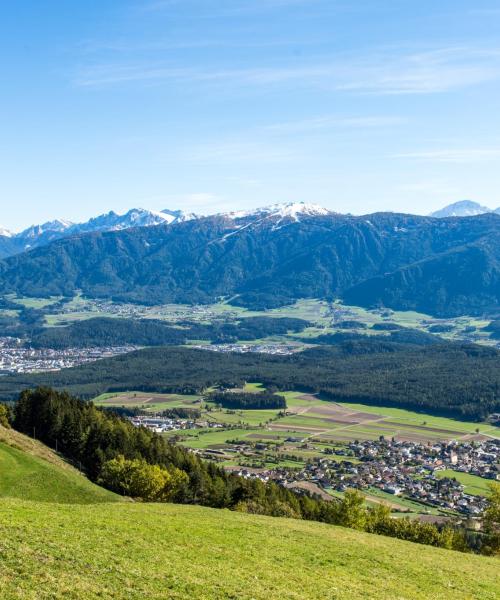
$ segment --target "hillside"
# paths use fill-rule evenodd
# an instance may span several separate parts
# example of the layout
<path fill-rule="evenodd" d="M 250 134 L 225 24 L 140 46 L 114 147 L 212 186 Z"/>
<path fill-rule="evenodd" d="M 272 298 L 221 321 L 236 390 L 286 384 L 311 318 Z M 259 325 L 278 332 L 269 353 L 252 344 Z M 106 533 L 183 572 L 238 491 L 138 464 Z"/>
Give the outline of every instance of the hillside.
<path fill-rule="evenodd" d="M 104 597 L 118 599 L 176 599 L 225 600 L 343 599 L 455 599 L 495 600 L 500 588 L 498 560 L 437 549 L 326 525 L 286 519 L 245 515 L 228 511 L 175 505 L 119 504 L 96 506 L 43 505 L 15 500 L 0 501 L 0 554 L 2 558 L 1 598 L 44 598 L 91 599 Z"/>
<path fill-rule="evenodd" d="M 121 498 L 93 484 L 46 446 L 18 432 L 0 427 L 0 499 L 11 498 L 19 498 L 42 502 L 80 504 L 93 504 L 105 502 L 118 502 Z"/>
<path fill-rule="evenodd" d="M 463 219 L 457 218 L 439 219 L 387 213 L 358 217 L 330 214 L 305 214 L 297 215 L 255 214 L 207 217 L 171 225 L 92 233 L 69 237 L 0 262 L 0 289 L 26 296 L 72 296 L 80 289 L 86 296 L 145 303 L 207 303 L 228 296 L 233 303 L 258 309 L 280 306 L 301 298 L 346 298 L 350 303 L 362 306 L 385 305 L 396 309 L 413 310 L 441 316 L 498 312 L 500 297 L 500 217 L 493 213 Z"/>

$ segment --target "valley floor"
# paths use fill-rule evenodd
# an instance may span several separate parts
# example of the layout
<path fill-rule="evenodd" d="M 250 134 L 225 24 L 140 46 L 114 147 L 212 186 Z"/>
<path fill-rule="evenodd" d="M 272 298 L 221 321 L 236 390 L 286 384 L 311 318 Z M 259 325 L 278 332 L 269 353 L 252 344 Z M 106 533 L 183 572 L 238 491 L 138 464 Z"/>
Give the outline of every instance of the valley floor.
<path fill-rule="evenodd" d="M 126 503 L 91 505 L 42 504 L 4 498 L 0 500 L 0 596 L 3 600 L 20 599 L 91 599 L 98 598 L 125 599 L 261 600 L 370 599 L 458 599 L 493 600 L 500 594 L 500 572 L 498 559 L 461 554 L 317 523 L 255 516 L 197 507 Z"/>

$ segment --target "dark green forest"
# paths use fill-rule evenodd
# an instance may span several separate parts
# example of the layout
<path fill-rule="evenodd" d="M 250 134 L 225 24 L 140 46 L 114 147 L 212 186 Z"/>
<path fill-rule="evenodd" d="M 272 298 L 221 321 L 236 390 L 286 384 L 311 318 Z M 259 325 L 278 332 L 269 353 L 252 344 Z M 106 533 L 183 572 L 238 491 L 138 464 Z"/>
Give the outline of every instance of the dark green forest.
<path fill-rule="evenodd" d="M 441 219 L 377 212 L 369 218 L 335 214 L 287 222 L 274 229 L 273 223 L 213 216 L 168 226 L 148 227 L 112 232 L 102 232 L 73 236 L 0 261 L 0 290 L 22 296 L 72 296 L 79 290 L 87 297 L 148 304 L 177 303 L 212 303 L 223 297 L 232 298 L 231 302 L 259 310 L 289 304 L 300 298 L 343 299 L 348 304 L 370 307 L 383 306 L 441 316 L 497 314 L 500 301 L 500 215 L 489 214 L 463 219 Z"/>
<path fill-rule="evenodd" d="M 220 391 L 208 394 L 207 399 L 218 404 L 224 408 L 246 410 L 279 409 L 287 409 L 286 401 L 284 397 L 267 391 L 256 393 L 252 393 L 228 391 Z"/>
<path fill-rule="evenodd" d="M 11 375 L 0 377 L 0 400 L 13 401 L 22 390 L 41 385 L 67 391 L 82 398 L 92 398 L 101 393 L 130 390 L 177 393 L 199 393 L 212 386 L 240 387 L 247 381 L 259 381 L 278 390 L 301 390 L 321 393 L 327 399 L 407 408 L 460 418 L 481 419 L 491 413 L 500 411 L 500 353 L 493 349 L 475 345 L 442 343 L 420 346 L 357 337 L 334 345 L 314 348 L 287 356 L 224 353 L 186 348 L 172 347 L 149 348 L 53 373 Z"/>
<path fill-rule="evenodd" d="M 39 328 L 31 337 L 30 345 L 36 348 L 46 348 L 63 349 L 73 347 L 85 347 L 116 346 L 129 344 L 143 346 L 183 345 L 192 340 L 203 340 L 215 343 L 231 343 L 240 340 L 254 340 L 273 335 L 281 335 L 291 332 L 301 332 L 311 324 L 306 320 L 293 318 L 249 317 L 233 323 L 225 322 L 206 324 L 188 321 L 181 321 L 175 324 L 159 320 L 148 319 L 94 318 L 74 323 L 66 327 Z"/>

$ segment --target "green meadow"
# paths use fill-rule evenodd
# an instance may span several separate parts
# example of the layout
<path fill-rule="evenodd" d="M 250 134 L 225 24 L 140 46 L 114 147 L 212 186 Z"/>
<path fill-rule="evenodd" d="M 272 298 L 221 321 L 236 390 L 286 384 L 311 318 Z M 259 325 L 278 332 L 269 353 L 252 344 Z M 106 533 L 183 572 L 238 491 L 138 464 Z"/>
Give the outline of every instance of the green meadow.
<path fill-rule="evenodd" d="M 105 503 L 121 501 L 122 498 L 95 485 L 43 445 L 10 430 L 6 430 L 0 426 L 0 498 L 10 498 L 29 499 L 40 502 L 90 504 Z"/>
<path fill-rule="evenodd" d="M 437 477 L 442 478 L 448 477 L 449 478 L 454 478 L 465 486 L 465 492 L 472 495 L 488 496 L 490 490 L 489 486 L 492 481 L 472 474 L 459 472 L 449 469 L 437 472 Z"/>
<path fill-rule="evenodd" d="M 496 600 L 500 587 L 500 572 L 497 559 L 462 554 L 318 523 L 248 515 L 227 511 L 190 506 L 131 503 L 86 506 L 47 504 L 4 498 L 0 503 L 0 597 L 7 600 L 62 599 L 73 600 L 111 598 L 115 600 L 173 599 L 214 600 L 357 600 L 361 598 L 376 600 Z"/>

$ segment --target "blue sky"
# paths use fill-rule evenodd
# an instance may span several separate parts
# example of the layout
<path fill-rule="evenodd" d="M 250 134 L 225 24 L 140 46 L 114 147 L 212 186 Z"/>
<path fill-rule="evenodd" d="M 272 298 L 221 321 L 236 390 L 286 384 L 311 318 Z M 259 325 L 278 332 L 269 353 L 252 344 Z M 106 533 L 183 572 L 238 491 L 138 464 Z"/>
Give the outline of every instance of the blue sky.
<path fill-rule="evenodd" d="M 470 198 L 493 207 L 499 206 L 500 126 L 500 6 L 497 0 L 216 0 L 89 0 L 81 3 L 64 0 L 21 0 L 1 3 L 0 24 L 2 91 L 0 95 L 1 225 L 15 229 L 56 217 L 79 220 L 113 209 L 121 212 L 132 207 L 184 209 L 204 213 L 254 207 L 275 202 L 298 201 L 316 202 L 334 210 L 359 214 L 382 210 L 425 213 L 456 200 Z"/>

